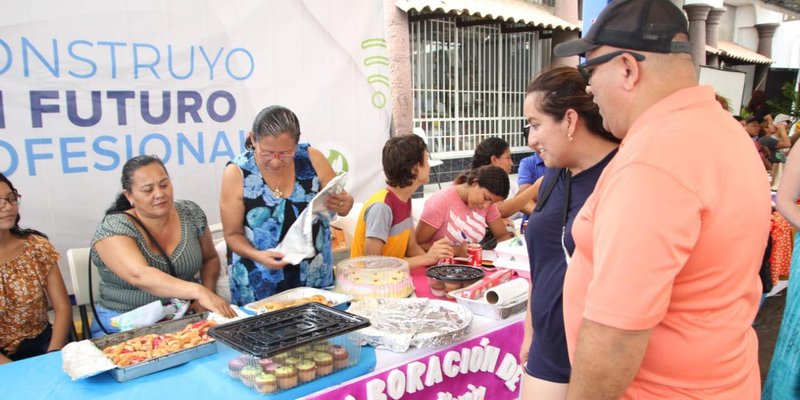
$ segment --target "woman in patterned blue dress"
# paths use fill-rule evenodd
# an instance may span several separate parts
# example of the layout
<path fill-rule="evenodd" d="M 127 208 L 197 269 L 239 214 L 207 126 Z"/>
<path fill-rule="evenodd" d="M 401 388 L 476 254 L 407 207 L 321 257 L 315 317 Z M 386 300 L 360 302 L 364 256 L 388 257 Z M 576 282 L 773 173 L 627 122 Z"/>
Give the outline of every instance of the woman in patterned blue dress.
<path fill-rule="evenodd" d="M 293 266 L 282 260 L 283 255 L 271 250 L 281 242 L 292 224 L 315 196 L 336 174 L 322 152 L 305 143 L 299 144 L 300 133 L 299 122 L 294 112 L 282 106 L 270 106 L 261 111 L 256 118 L 247 140 L 247 150 L 228 163 L 223 174 L 220 206 L 225 239 L 233 255 L 229 274 L 232 303 L 243 305 L 295 287 L 326 287 L 333 284 L 331 239 L 329 221 L 319 217 L 313 224 L 313 237 L 316 254 Z M 347 215 L 353 204 L 353 197 L 344 191 L 326 199 L 326 207 L 342 216 Z"/>

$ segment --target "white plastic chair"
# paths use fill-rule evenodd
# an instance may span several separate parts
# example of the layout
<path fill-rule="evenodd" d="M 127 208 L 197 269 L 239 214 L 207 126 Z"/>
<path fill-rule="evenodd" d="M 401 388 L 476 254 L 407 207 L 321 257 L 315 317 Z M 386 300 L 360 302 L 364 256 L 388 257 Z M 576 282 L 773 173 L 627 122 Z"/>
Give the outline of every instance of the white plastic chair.
<path fill-rule="evenodd" d="M 224 240 L 223 230 L 223 226 L 222 223 L 219 223 L 215 224 L 209 225 L 209 228 L 212 235 L 213 241 L 215 245 Z"/>
<path fill-rule="evenodd" d="M 431 150 L 427 135 L 423 128 L 419 127 L 415 127 L 413 130 L 414 134 L 422 138 L 428 148 L 429 159 L 429 163 L 431 171 L 434 175 L 436 179 L 439 189 L 442 189 L 438 173 L 434 168 L 443 165 L 443 161 L 439 159 L 436 159 L 430 156 Z"/>
<path fill-rule="evenodd" d="M 214 243 L 220 262 L 220 273 L 217 281 L 215 290 L 216 294 L 229 302 L 231 301 L 230 284 L 229 272 L 230 268 L 227 262 L 227 245 L 224 239 Z"/>
<path fill-rule="evenodd" d="M 215 290 L 217 295 L 230 302 L 231 298 L 230 290 L 229 271 L 230 267 L 227 262 L 227 245 L 224 238 L 222 222 L 215 224 L 209 225 L 209 229 L 212 235 L 213 240 L 220 262 L 220 273 Z"/>
<path fill-rule="evenodd" d="M 88 317 L 87 307 L 90 303 L 88 270 L 89 262 L 90 248 L 73 248 L 67 250 L 67 256 L 75 302 L 79 309 L 82 326 L 82 335 L 84 339 L 91 339 L 91 328 Z M 92 283 L 91 292 L 94 298 L 98 298 L 99 294 L 99 277 L 97 269 L 93 264 L 91 268 L 92 278 Z"/>

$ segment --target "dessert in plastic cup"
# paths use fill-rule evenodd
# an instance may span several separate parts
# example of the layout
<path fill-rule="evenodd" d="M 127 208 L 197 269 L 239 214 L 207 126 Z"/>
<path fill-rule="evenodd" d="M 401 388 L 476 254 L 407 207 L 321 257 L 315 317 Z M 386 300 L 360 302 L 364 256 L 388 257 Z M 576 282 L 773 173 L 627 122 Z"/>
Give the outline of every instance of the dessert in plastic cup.
<path fill-rule="evenodd" d="M 228 367 L 230 375 L 235 378 L 240 378 L 240 372 L 246 365 L 245 361 L 238 357 L 237 358 L 231 359 L 228 364 Z"/>
<path fill-rule="evenodd" d="M 252 365 L 244 366 L 240 372 L 240 378 L 243 383 L 247 386 L 253 388 L 255 387 L 255 377 L 263 372 L 262 368 Z"/>
<path fill-rule="evenodd" d="M 255 387 L 258 392 L 263 394 L 274 393 L 277 389 L 277 379 L 274 374 L 261 373 L 255 377 Z"/>
<path fill-rule="evenodd" d="M 313 360 L 316 365 L 317 369 L 317 375 L 324 376 L 330 374 L 333 370 L 333 364 L 334 360 L 332 355 L 328 352 L 315 352 L 313 355 Z"/>
<path fill-rule="evenodd" d="M 299 381 L 302 383 L 308 382 L 316 378 L 316 366 L 314 361 L 304 360 L 296 365 L 298 372 Z"/>
<path fill-rule="evenodd" d="M 295 366 L 301 361 L 299 358 L 295 357 L 288 357 L 284 362 L 283 364 L 289 366 Z"/>
<path fill-rule="evenodd" d="M 281 389 L 289 389 L 297 386 L 298 382 L 298 376 L 297 371 L 294 367 L 290 366 L 282 366 L 277 368 L 275 372 L 277 380 L 278 386 Z"/>
<path fill-rule="evenodd" d="M 349 353 L 347 351 L 343 346 L 337 345 L 332 345 L 330 351 L 330 352 L 333 357 L 333 366 L 335 370 L 341 369 L 347 367 L 349 357 Z"/>
<path fill-rule="evenodd" d="M 264 358 L 263 359 L 259 359 L 257 362 L 260 367 L 266 372 L 270 366 L 274 364 L 271 358 Z"/>

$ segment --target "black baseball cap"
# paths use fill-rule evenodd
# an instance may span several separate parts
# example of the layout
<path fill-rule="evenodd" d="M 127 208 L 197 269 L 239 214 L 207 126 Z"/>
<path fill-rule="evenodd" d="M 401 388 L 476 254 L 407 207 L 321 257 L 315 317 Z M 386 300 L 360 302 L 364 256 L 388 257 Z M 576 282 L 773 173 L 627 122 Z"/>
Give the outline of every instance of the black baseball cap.
<path fill-rule="evenodd" d="M 682 10 L 668 0 L 615 0 L 602 11 L 587 33 L 583 38 L 559 44 L 554 49 L 554 54 L 559 57 L 581 55 L 602 45 L 606 45 L 624 49 L 663 53 L 691 53 L 691 47 L 689 42 L 679 41 L 671 41 L 675 34 L 682 33 L 688 34 L 688 22 Z"/>

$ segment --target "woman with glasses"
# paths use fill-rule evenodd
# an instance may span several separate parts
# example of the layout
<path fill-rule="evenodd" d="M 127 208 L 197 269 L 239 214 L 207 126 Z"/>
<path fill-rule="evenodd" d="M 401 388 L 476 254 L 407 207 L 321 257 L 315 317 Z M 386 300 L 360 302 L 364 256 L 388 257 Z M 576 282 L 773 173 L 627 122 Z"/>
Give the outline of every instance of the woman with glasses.
<path fill-rule="evenodd" d="M 230 284 L 232 301 L 240 306 L 295 287 L 326 287 L 333 284 L 331 236 L 328 219 L 319 218 L 314 223 L 312 233 L 316 254 L 294 266 L 282 259 L 283 254 L 271 250 L 281 242 L 294 222 L 314 197 L 336 174 L 323 154 L 306 143 L 299 143 L 301 133 L 298 119 L 293 112 L 283 106 L 271 106 L 264 109 L 257 115 L 246 143 L 247 150 L 228 163 L 223 174 L 220 207 L 225 239 L 228 247 L 232 252 L 232 263 L 230 267 Z M 343 191 L 326 199 L 326 207 L 341 216 L 347 215 L 353 204 L 353 197 Z"/>
<path fill-rule="evenodd" d="M 580 208 L 591 193 L 602 171 L 616 153 L 619 140 L 605 130 L 598 108 L 586 91 L 586 82 L 576 68 L 561 67 L 545 71 L 535 78 L 528 86 L 524 103 L 524 114 L 530 125 L 529 145 L 536 148 L 548 169 L 542 182 L 537 205 L 530 217 L 525 234 L 530 262 L 532 286 L 526 322 L 526 331 L 520 354 L 526 372 L 522 392 L 522 399 L 564 399 L 571 372 L 565 337 L 562 307 L 562 291 L 566 269 L 575 246 L 571 233 L 571 227 Z"/>
<path fill-rule="evenodd" d="M 113 317 L 158 300 L 167 301 L 173 298 L 192 300 L 191 309 L 198 312 L 210 310 L 231 318 L 235 315 L 229 303 L 214 293 L 220 270 L 220 261 L 213 244 L 205 213 L 196 203 L 186 200 L 174 200 L 172 182 L 162 161 L 155 156 L 141 155 L 129 159 L 122 168 L 121 181 L 122 190 L 98 226 L 92 239 L 91 261 L 98 268 L 100 296 L 95 308 L 99 322 L 93 320 L 92 333 L 96 335 L 120 331 L 110 323 Z M 199 273 L 199 284 L 194 278 Z"/>
<path fill-rule="evenodd" d="M 19 209 L 21 196 L 4 174 L 0 174 L 0 321 L 0 364 L 32 357 L 60 349 L 65 345 L 72 320 L 72 310 L 66 289 L 58 266 L 59 254 L 44 234 L 32 229 L 22 229 L 19 225 L 20 218 Z M 48 316 L 48 298 L 55 313 L 55 321 L 51 326 Z"/>

